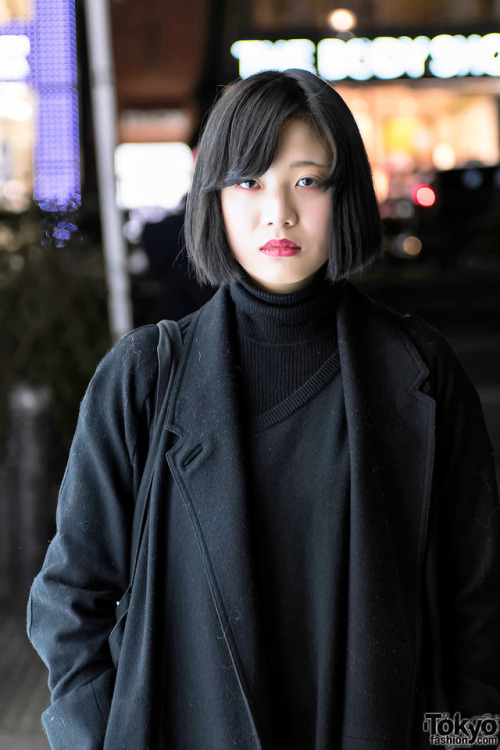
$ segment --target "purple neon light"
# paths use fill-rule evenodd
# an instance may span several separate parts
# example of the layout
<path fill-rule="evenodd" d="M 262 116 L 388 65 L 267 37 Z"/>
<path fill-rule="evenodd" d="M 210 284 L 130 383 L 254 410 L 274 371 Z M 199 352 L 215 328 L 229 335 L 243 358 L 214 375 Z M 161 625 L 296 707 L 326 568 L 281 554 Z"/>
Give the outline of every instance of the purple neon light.
<path fill-rule="evenodd" d="M 30 53 L 28 59 L 30 71 L 28 82 L 36 93 L 35 136 L 33 147 L 33 198 L 43 209 L 63 211 L 77 208 L 81 202 L 76 41 L 74 0 L 32 0 L 33 18 L 29 20 L 16 19 L 0 27 L 0 34 L 25 34 L 30 40 Z"/>

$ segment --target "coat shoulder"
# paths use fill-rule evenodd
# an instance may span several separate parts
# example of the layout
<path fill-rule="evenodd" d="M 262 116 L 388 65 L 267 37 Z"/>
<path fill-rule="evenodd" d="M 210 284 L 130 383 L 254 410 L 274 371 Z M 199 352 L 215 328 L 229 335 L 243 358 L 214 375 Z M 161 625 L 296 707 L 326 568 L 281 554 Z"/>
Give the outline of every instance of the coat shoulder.
<path fill-rule="evenodd" d="M 135 445 L 143 428 L 147 431 L 154 403 L 154 399 L 158 374 L 158 359 L 157 348 L 160 331 L 156 325 L 147 325 L 131 332 L 120 339 L 101 360 L 90 382 L 80 408 L 79 427 L 95 437 L 104 432 L 115 435 L 115 441 L 118 441 L 118 434 L 122 434 L 128 445 L 131 456 L 135 451 Z"/>
<path fill-rule="evenodd" d="M 382 335 L 381 342 L 396 335 L 403 346 L 422 361 L 429 372 L 421 390 L 435 397 L 449 387 L 456 387 L 467 394 L 475 391 L 453 347 L 444 334 L 419 316 L 397 312 L 382 304 L 374 301 L 358 289 L 349 284 L 351 294 L 355 295 L 357 308 L 364 310 L 363 314 L 372 320 Z"/>
<path fill-rule="evenodd" d="M 417 360 L 425 366 L 427 373 L 419 389 L 441 402 L 463 399 L 463 404 L 468 404 L 480 409 L 478 394 L 451 343 L 444 334 L 422 318 L 412 314 L 403 314 L 371 299 L 358 289 L 351 286 L 352 299 L 365 323 L 366 330 L 377 334 L 377 344 L 381 347 L 385 347 L 392 357 L 397 357 L 401 346 Z M 393 358 L 390 363 L 397 366 L 397 362 Z"/>
<path fill-rule="evenodd" d="M 430 367 L 445 363 L 452 365 L 458 364 L 458 358 L 451 344 L 443 333 L 421 318 L 410 314 L 402 314 L 385 308 L 388 316 L 391 320 L 393 325 L 398 328 L 402 335 L 408 337 L 414 345 L 426 363 Z"/>
<path fill-rule="evenodd" d="M 478 401 L 477 394 L 466 372 L 453 347 L 444 334 L 419 317 L 411 315 L 403 315 L 390 311 L 391 318 L 402 334 L 409 339 L 424 362 L 429 371 L 429 375 L 423 390 L 435 396 L 451 389 L 457 393 L 461 393 L 470 400 Z"/>
<path fill-rule="evenodd" d="M 159 331 L 157 325 L 146 325 L 132 331 L 121 338 L 107 353 L 100 362 L 89 387 L 94 388 L 117 388 L 121 385 L 128 389 L 135 386 L 140 401 L 142 395 L 149 391 L 156 381 L 158 366 L 157 348 L 159 337 Z"/>
<path fill-rule="evenodd" d="M 137 328 L 125 335 L 113 346 L 102 359 L 97 369 L 105 368 L 118 368 L 119 372 L 122 368 L 126 370 L 131 369 L 141 368 L 156 358 L 156 349 L 159 337 L 159 332 L 158 327 L 154 324 L 149 324 L 144 326 Z"/>

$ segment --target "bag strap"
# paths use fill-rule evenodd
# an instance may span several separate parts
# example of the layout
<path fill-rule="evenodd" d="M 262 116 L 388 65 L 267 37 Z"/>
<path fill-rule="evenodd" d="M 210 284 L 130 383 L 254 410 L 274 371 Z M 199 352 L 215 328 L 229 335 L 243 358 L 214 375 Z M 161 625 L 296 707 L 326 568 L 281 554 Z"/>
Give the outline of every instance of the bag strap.
<path fill-rule="evenodd" d="M 159 330 L 159 339 L 157 347 L 158 363 L 158 374 L 155 399 L 155 408 L 150 430 L 148 453 L 135 504 L 131 538 L 130 577 L 130 588 L 133 583 L 137 566 L 138 555 L 147 517 L 150 491 L 156 464 L 168 407 L 170 393 L 182 346 L 182 340 L 179 325 L 175 321 L 163 320 L 157 323 Z"/>

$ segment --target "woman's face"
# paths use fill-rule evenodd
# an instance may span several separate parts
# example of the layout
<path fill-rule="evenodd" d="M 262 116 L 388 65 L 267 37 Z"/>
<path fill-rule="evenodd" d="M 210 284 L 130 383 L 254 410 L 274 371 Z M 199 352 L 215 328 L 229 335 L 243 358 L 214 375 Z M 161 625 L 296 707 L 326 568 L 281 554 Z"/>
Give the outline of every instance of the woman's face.
<path fill-rule="evenodd" d="M 332 223 L 331 188 L 324 190 L 320 185 L 330 169 L 333 156 L 308 121 L 296 119 L 285 124 L 280 134 L 276 156 L 268 170 L 259 178 L 221 189 L 222 212 L 228 241 L 235 258 L 259 288 L 276 293 L 288 293 L 304 287 L 327 260 L 331 241 Z"/>

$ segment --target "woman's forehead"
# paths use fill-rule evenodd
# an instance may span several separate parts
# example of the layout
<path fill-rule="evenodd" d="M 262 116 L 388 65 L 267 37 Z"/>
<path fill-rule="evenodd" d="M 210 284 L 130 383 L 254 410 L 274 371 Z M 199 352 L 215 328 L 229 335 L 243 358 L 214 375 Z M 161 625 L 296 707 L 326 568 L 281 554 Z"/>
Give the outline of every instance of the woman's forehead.
<path fill-rule="evenodd" d="M 306 118 L 294 118 L 285 122 L 280 131 L 278 139 L 275 160 L 285 154 L 290 160 L 298 159 L 298 166 L 306 166 L 306 162 L 330 168 L 333 156 L 332 150 L 326 139 L 320 136 L 313 123 Z"/>

